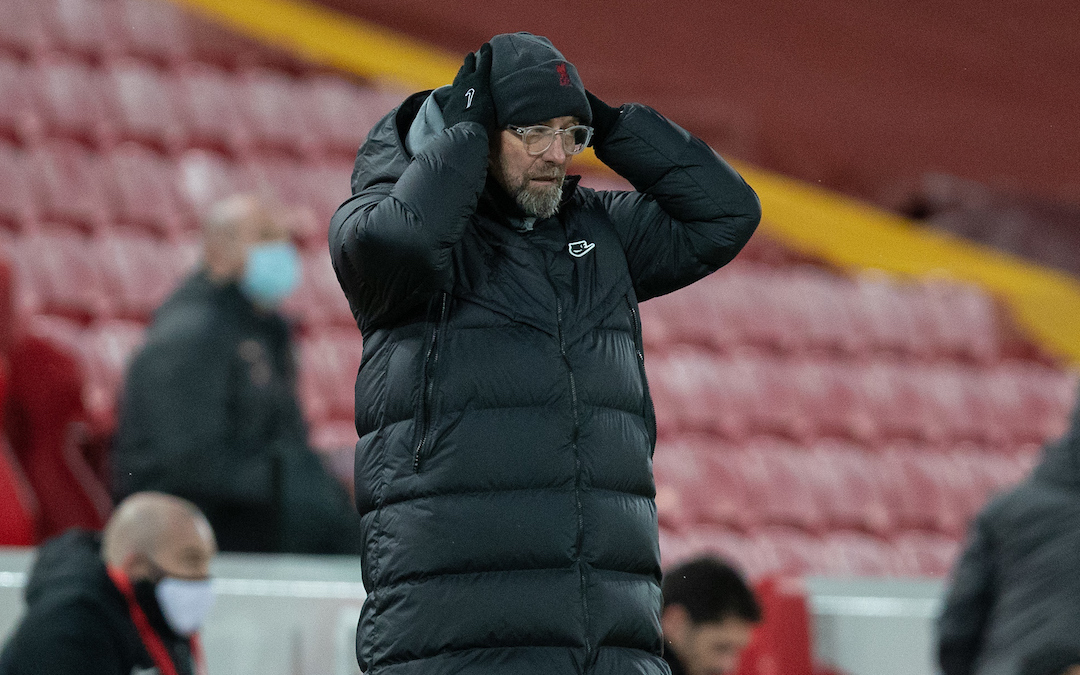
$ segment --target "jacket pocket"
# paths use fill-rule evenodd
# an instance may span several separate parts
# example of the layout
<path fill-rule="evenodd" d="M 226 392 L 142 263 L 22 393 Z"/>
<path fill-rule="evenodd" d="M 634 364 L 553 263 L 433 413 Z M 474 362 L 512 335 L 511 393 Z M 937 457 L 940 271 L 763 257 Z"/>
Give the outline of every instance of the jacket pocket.
<path fill-rule="evenodd" d="M 434 396 L 436 379 L 436 369 L 439 358 L 442 338 L 445 331 L 449 302 L 449 294 L 444 292 L 433 306 L 437 306 L 438 311 L 429 321 L 430 330 L 422 368 L 420 382 L 421 386 L 416 417 L 416 432 L 414 438 L 414 448 L 413 467 L 414 473 L 419 473 L 422 460 L 433 441 Z"/>
<path fill-rule="evenodd" d="M 625 297 L 631 317 L 638 369 L 641 380 L 643 396 L 642 411 L 642 416 L 645 422 L 650 442 L 650 455 L 655 447 L 656 439 L 656 423 L 655 412 L 652 402 L 645 367 L 642 332 L 638 309 L 635 301 L 629 293 Z"/>

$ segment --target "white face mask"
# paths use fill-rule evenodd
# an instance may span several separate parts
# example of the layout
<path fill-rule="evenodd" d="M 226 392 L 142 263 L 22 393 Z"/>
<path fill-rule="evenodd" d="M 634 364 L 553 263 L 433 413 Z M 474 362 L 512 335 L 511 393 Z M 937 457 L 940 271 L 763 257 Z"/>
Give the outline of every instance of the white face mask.
<path fill-rule="evenodd" d="M 155 594 L 162 612 L 171 629 L 179 635 L 187 637 L 197 631 L 203 623 L 214 602 L 214 595 L 210 580 L 187 580 L 166 577 L 156 584 Z"/>

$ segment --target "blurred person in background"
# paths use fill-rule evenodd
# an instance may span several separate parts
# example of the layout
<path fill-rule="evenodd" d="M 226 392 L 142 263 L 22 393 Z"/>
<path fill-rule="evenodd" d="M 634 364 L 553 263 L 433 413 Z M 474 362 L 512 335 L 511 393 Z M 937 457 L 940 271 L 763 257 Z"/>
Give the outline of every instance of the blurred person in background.
<path fill-rule="evenodd" d="M 300 261 L 283 214 L 253 196 L 234 196 L 215 205 L 203 222 L 204 262 L 156 312 L 144 346 L 134 356 L 127 373 L 112 452 L 114 493 L 120 498 L 137 491 L 154 490 L 182 496 L 198 505 L 213 525 L 222 551 L 252 552 L 353 553 L 358 550 L 359 521 L 343 487 L 325 469 L 308 444 L 307 430 L 296 395 L 294 347 L 289 325 L 276 309 L 300 281 Z"/>
<path fill-rule="evenodd" d="M 670 666 L 672 675 L 722 675 L 735 672 L 742 652 L 749 644 L 754 626 L 762 619 L 761 609 L 753 592 L 738 572 L 722 560 L 712 557 L 702 557 L 682 564 L 665 574 L 662 585 L 664 605 L 661 621 L 665 643 L 664 657 Z"/>
<path fill-rule="evenodd" d="M 736 172 L 707 145 L 644 105 L 609 106 L 586 90 L 575 68 L 545 37 L 520 33 L 498 35 L 466 58 L 452 85 L 413 95 L 375 126 L 357 155 L 350 198 L 331 220 L 330 247 L 334 266 L 363 336 L 364 356 L 356 387 L 357 430 L 356 497 L 364 528 L 363 579 L 368 592 L 357 635 L 358 662 L 370 675 L 563 675 L 664 675 L 658 534 L 651 460 L 656 424 L 646 384 L 638 303 L 695 282 L 732 260 L 749 239 L 761 217 L 757 196 Z M 638 191 L 593 191 L 566 174 L 570 161 L 591 142 L 598 157 Z"/>
<path fill-rule="evenodd" d="M 1062 438 L 1046 446 L 1043 460 L 1023 483 L 989 502 L 971 524 L 966 546 L 954 569 L 942 612 L 938 620 L 938 658 L 944 675 L 1019 675 L 1023 661 L 1051 643 L 1080 652 L 1080 403 L 1078 399 L 1069 430 Z"/>
<path fill-rule="evenodd" d="M 157 493 L 137 493 L 120 503 L 101 534 L 75 528 L 41 544 L 25 590 L 27 610 L 0 656 L 0 675 L 129 675 L 142 672 L 181 675 L 203 675 L 206 671 L 197 633 L 213 603 L 209 566 L 217 550 L 211 526 L 195 505 L 174 496 Z"/>

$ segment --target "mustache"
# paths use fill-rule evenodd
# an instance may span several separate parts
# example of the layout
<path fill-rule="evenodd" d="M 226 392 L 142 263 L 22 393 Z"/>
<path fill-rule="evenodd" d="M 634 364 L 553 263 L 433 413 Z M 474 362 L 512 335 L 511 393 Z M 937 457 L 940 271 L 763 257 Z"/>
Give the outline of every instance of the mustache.
<path fill-rule="evenodd" d="M 531 173 L 528 177 L 528 179 L 549 179 L 560 180 L 565 177 L 565 171 L 560 168 L 556 168 L 549 171 Z"/>

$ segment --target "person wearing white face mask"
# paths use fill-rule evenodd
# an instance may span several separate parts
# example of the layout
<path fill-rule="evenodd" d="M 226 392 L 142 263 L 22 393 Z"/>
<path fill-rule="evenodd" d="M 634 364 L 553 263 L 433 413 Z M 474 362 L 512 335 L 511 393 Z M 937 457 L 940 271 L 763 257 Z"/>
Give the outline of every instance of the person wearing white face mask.
<path fill-rule="evenodd" d="M 206 669 L 197 634 L 214 602 L 209 566 L 217 550 L 213 529 L 199 509 L 187 500 L 159 493 L 146 492 L 133 495 L 119 505 L 101 535 L 76 528 L 42 544 L 25 590 L 28 610 L 0 656 L 0 675 L 29 675 L 60 673 L 67 675 L 98 675 L 152 671 L 165 675 L 205 675 Z"/>
<path fill-rule="evenodd" d="M 214 206 L 203 223 L 203 263 L 156 312 L 144 346 L 133 358 L 127 374 L 112 455 L 113 485 L 118 500 L 136 491 L 156 490 L 184 497 L 199 506 L 213 526 L 223 551 L 323 553 L 351 553 L 357 549 L 356 515 L 343 488 L 326 472 L 307 444 L 307 431 L 295 393 L 295 368 L 290 325 L 276 310 L 300 282 L 300 259 L 281 211 L 253 196 L 237 195 Z"/>

